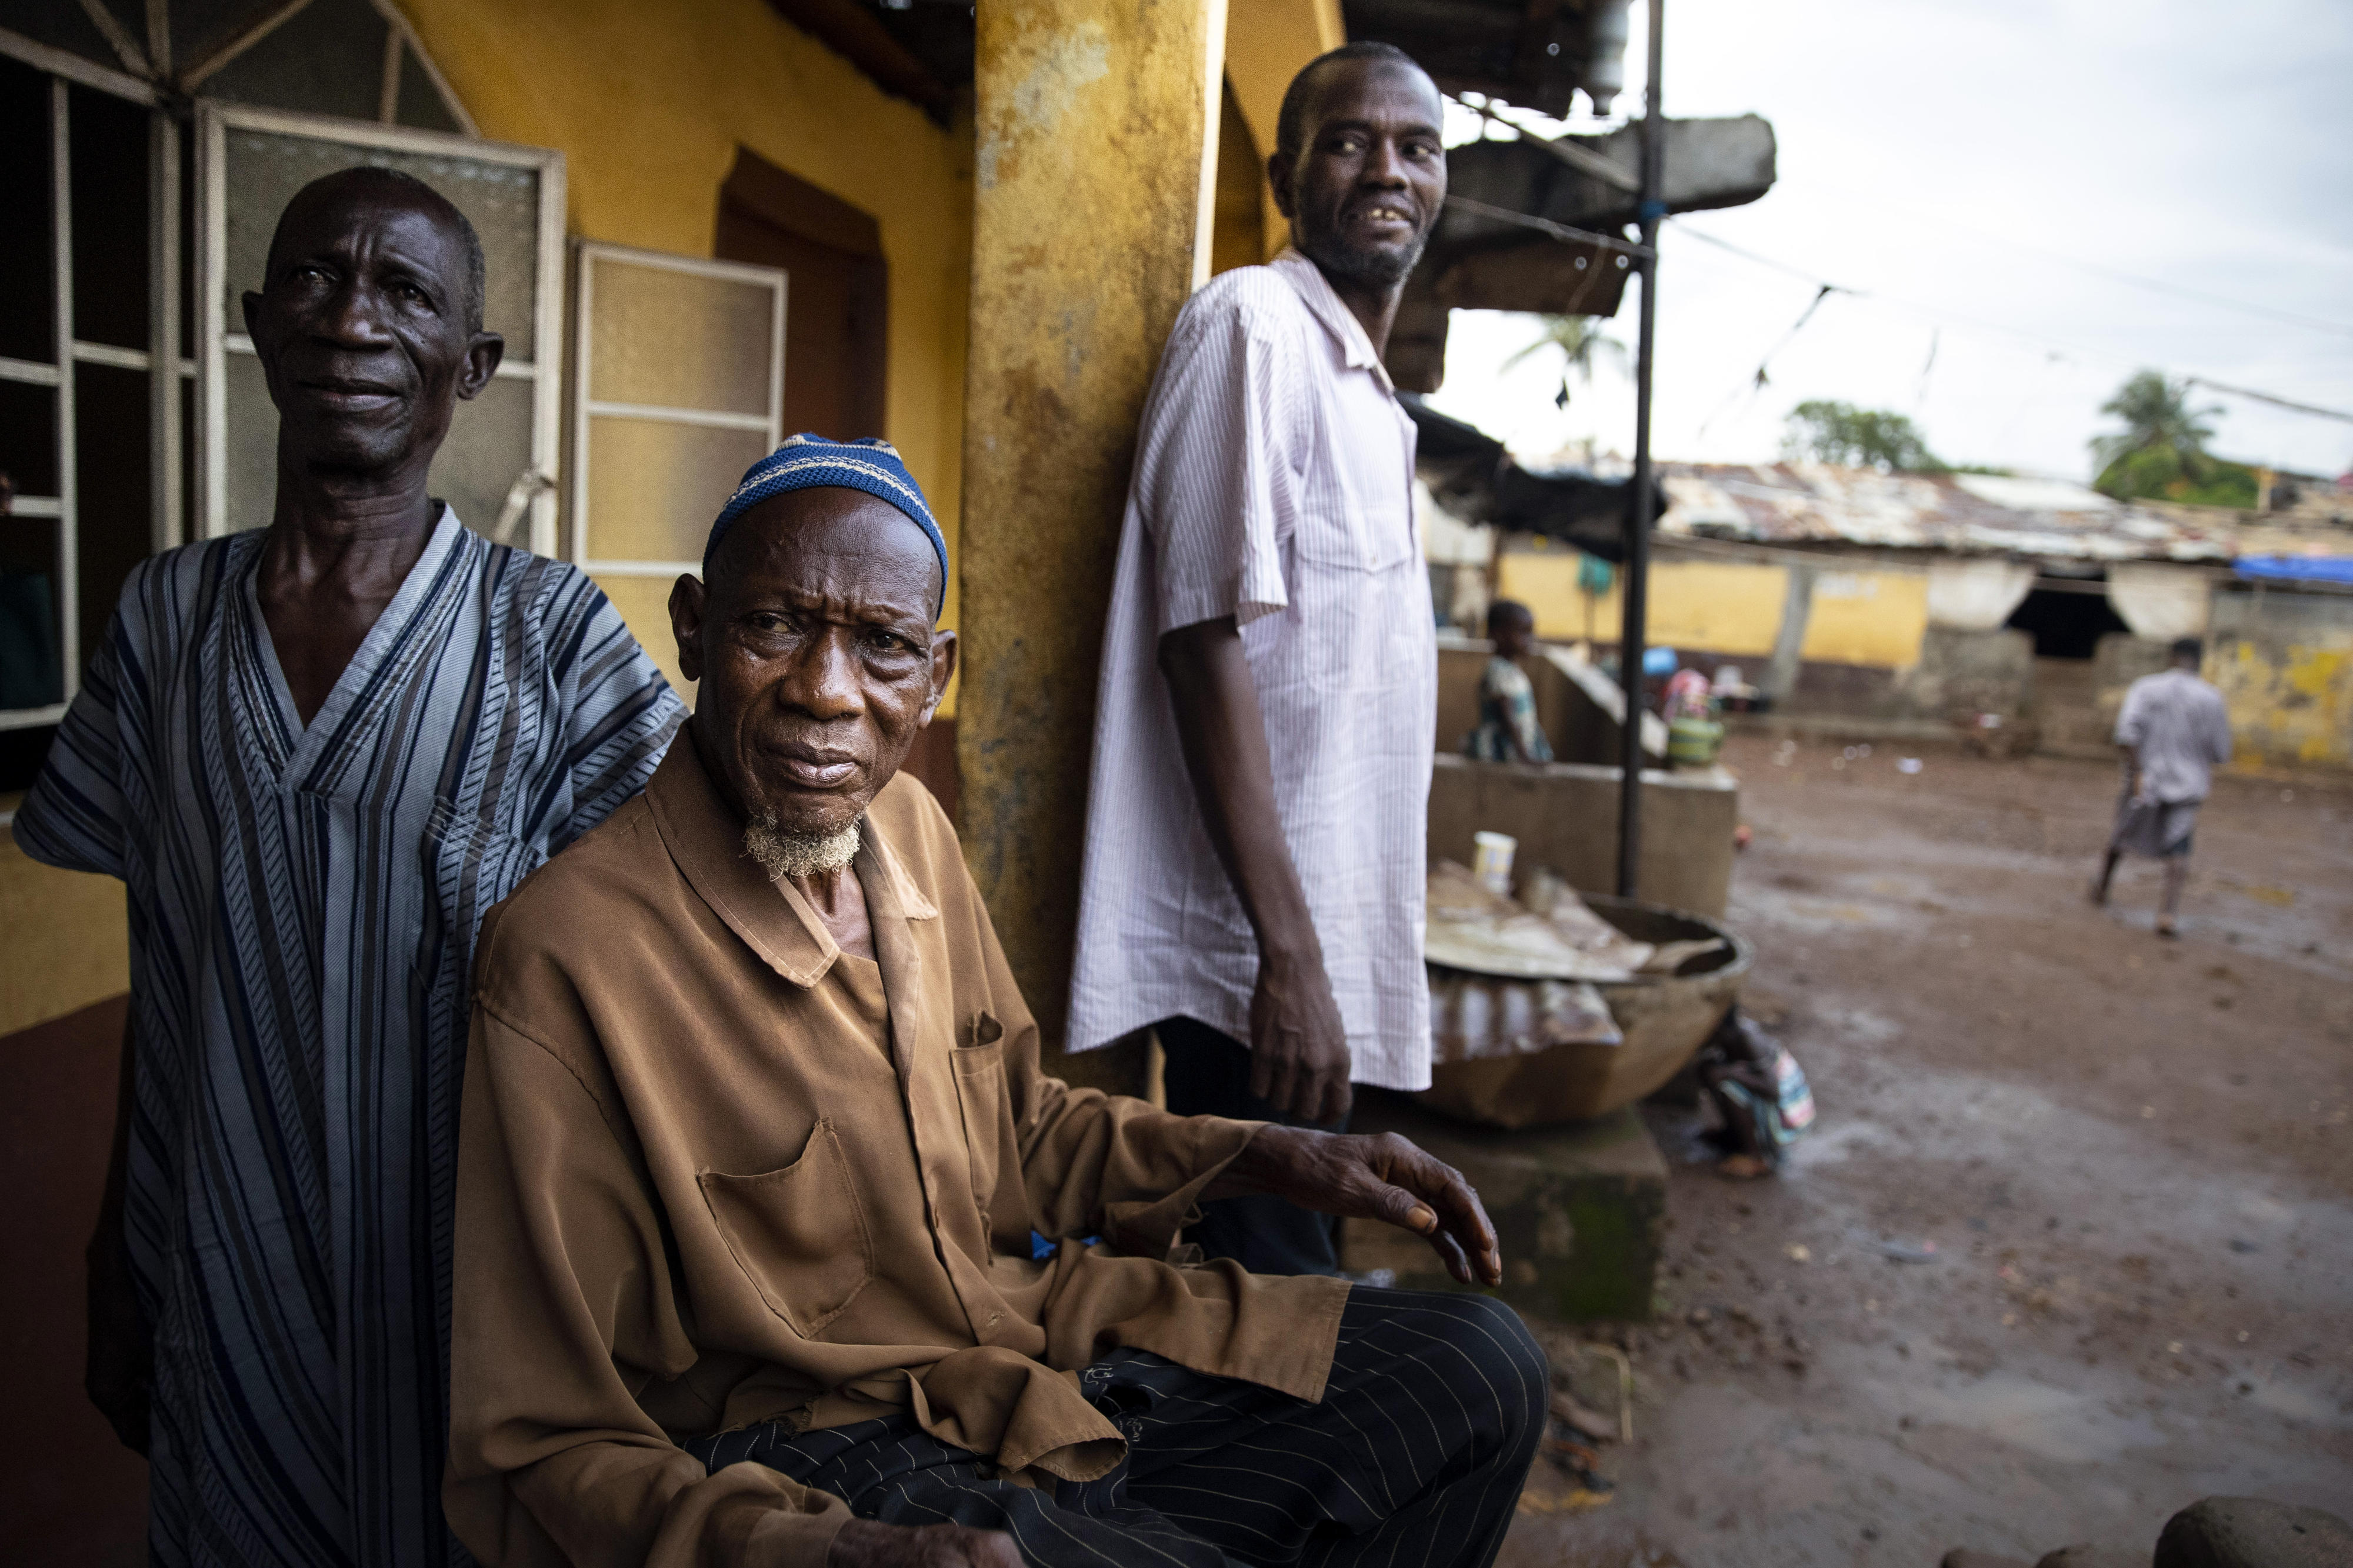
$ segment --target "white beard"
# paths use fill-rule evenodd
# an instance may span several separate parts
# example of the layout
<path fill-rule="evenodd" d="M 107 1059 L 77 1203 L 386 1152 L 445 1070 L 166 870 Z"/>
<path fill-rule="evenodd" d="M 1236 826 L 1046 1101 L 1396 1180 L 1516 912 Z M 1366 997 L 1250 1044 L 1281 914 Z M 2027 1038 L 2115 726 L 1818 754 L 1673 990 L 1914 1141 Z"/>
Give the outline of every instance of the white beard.
<path fill-rule="evenodd" d="M 774 879 L 805 877 L 837 870 L 850 864 L 860 844 L 862 816 L 830 834 L 797 833 L 784 829 L 771 813 L 748 824 L 744 833 L 745 849 Z"/>

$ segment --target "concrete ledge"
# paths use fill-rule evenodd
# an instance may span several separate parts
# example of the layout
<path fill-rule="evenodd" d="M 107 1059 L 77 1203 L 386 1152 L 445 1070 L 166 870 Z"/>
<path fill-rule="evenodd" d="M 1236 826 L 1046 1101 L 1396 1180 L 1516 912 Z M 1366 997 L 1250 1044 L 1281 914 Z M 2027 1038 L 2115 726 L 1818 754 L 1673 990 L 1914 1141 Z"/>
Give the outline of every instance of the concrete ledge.
<path fill-rule="evenodd" d="M 1519 840 L 1514 874 L 1546 866 L 1585 892 L 1606 892 L 1615 889 L 1620 770 L 1582 763 L 1487 763 L 1440 754 L 1435 760 L 1428 813 L 1428 854 L 1471 865 L 1476 831 L 1505 832 Z M 1720 766 L 1702 770 L 1643 771 L 1640 891 L 1643 901 L 1719 919 L 1725 912 L 1738 814 L 1737 781 Z"/>
<path fill-rule="evenodd" d="M 1667 1168 L 1639 1113 L 1631 1107 L 1593 1121 L 1511 1132 L 1475 1128 L 1439 1118 L 1405 1095 L 1360 1089 L 1351 1131 L 1398 1131 L 1461 1172 L 1478 1191 L 1501 1238 L 1505 1264 L 1504 1298 L 1524 1310 L 1561 1320 L 1641 1320 L 1650 1317 L 1663 1234 Z M 1350 1271 L 1394 1268 L 1401 1289 L 1457 1289 L 1421 1238 L 1377 1222 L 1351 1220 L 1343 1227 L 1343 1263 Z"/>

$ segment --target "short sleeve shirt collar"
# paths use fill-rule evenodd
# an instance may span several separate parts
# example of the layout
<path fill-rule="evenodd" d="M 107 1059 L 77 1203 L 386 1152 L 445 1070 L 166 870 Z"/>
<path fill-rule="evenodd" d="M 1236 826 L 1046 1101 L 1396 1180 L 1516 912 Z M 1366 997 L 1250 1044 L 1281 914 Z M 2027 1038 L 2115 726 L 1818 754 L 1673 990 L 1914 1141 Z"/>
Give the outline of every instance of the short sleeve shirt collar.
<path fill-rule="evenodd" d="M 1384 392 L 1394 397 L 1396 388 L 1360 321 L 1339 297 L 1319 266 L 1293 247 L 1287 247 L 1270 265 L 1299 295 L 1312 315 L 1338 342 L 1347 368 L 1368 370 Z"/>

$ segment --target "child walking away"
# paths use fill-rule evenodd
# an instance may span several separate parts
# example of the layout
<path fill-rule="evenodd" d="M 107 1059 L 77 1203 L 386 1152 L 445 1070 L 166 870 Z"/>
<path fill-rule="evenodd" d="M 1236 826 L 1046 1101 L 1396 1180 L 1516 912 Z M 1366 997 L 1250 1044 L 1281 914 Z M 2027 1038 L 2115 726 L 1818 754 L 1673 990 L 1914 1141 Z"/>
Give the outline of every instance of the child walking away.
<path fill-rule="evenodd" d="M 1728 1178 L 1746 1180 L 1775 1173 L 1786 1149 L 1812 1126 L 1816 1110 L 1806 1077 L 1789 1052 L 1741 1012 L 1736 1003 L 1701 1048 L 1694 1065 L 1719 1125 L 1708 1136 L 1727 1152 L 1718 1172 Z"/>
<path fill-rule="evenodd" d="M 1525 604 L 1499 599 L 1489 606 L 1486 631 L 1494 649 L 1482 672 L 1479 693 L 1479 723 L 1465 738 L 1463 749 L 1467 756 L 1478 761 L 1546 763 L 1555 760 L 1552 748 L 1537 720 L 1532 684 L 1516 661 L 1533 648 L 1535 629 L 1532 613 Z"/>

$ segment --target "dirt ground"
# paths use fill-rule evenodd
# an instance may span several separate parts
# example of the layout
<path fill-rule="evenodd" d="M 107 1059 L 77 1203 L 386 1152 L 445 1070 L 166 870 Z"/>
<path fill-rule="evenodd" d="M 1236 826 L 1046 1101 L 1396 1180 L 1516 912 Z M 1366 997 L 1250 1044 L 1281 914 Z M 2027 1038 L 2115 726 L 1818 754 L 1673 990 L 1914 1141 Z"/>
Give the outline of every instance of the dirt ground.
<path fill-rule="evenodd" d="M 1599 1450 L 1613 1500 L 1576 1513 L 1569 1482 L 1542 1460 L 1501 1561 L 1510 1568 L 1718 1568 L 1880 1563 L 1927 1568 L 1956 1544 L 2029 1558 L 2077 1541 L 2148 1549 L 2168 1515 L 2204 1494 L 2255 1495 L 2353 1513 L 2353 790 L 2301 780 L 2224 779 L 2201 817 L 2179 942 L 2152 934 L 2158 868 L 2127 862 L 2106 912 L 2084 898 L 2116 789 L 2113 766 L 2042 759 L 1995 762 L 1914 746 L 1845 747 L 1741 736 L 1726 748 L 1756 840 L 1737 865 L 1730 918 L 1759 949 L 1747 1000 L 1809 1072 L 1820 1118 L 1778 1179 L 1736 1185 L 1715 1175 L 1683 1114 L 1651 1112 L 1673 1171 L 1661 1316 L 1650 1325 L 1599 1332 L 1631 1352 L 1635 1442 Z M 1546 1328 L 1558 1364 L 1578 1335 Z"/>

